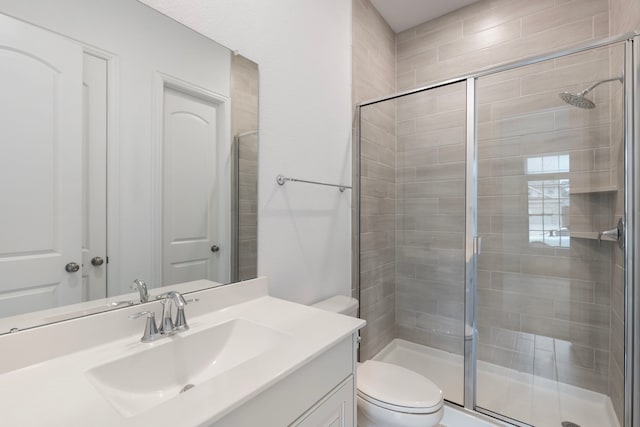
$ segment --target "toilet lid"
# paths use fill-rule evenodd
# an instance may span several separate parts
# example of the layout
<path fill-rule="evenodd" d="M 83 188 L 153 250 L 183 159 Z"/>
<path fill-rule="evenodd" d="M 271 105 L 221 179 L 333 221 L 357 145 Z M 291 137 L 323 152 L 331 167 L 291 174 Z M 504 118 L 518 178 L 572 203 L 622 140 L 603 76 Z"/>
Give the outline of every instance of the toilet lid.
<path fill-rule="evenodd" d="M 359 365 L 357 373 L 357 388 L 361 397 L 373 403 L 386 408 L 402 412 L 417 413 L 428 413 L 437 411 L 443 404 L 443 395 L 441 390 L 427 378 L 415 372 L 397 365 L 369 360 Z"/>

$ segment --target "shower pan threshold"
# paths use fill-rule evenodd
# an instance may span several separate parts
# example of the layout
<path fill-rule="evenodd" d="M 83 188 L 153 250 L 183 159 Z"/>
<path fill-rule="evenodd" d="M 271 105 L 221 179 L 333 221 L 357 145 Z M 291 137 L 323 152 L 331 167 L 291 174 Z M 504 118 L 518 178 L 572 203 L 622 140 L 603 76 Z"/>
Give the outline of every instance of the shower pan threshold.
<path fill-rule="evenodd" d="M 489 363 L 478 361 L 477 372 L 479 385 L 477 394 L 479 407 L 488 407 L 501 414 L 538 427 L 560 427 L 562 422 L 568 420 L 583 427 L 619 427 L 610 398 L 606 395 Z M 441 388 L 446 399 L 453 402 L 463 402 L 463 375 L 464 365 L 463 356 L 398 339 L 394 339 L 372 359 L 402 366 L 427 377 Z M 513 399 L 513 396 L 521 396 L 521 399 Z"/>

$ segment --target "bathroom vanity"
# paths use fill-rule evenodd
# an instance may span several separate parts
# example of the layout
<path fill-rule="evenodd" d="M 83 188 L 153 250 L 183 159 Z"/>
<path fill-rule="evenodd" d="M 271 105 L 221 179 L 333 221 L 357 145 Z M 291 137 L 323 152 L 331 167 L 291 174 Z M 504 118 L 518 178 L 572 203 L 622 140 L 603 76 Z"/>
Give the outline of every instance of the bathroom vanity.
<path fill-rule="evenodd" d="M 356 336 L 364 321 L 269 297 L 266 277 L 189 294 L 188 300 L 197 298 L 184 309 L 190 329 L 147 343 L 140 342 L 144 327 L 144 318 L 130 320 L 129 316 L 142 310 L 155 312 L 160 319 L 161 303 L 156 302 L 76 319 L 0 336 L 0 399 L 4 425 L 13 426 L 152 426 L 336 426 L 355 426 L 355 396 Z"/>

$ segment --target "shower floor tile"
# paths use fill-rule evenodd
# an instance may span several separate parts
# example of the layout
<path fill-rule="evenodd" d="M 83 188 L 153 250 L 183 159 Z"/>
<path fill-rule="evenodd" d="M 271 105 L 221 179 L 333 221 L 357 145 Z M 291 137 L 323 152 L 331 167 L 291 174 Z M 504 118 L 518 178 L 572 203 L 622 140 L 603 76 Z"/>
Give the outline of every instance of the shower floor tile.
<path fill-rule="evenodd" d="M 619 427 L 609 397 L 601 394 L 544 378 L 480 361 L 478 362 L 477 395 L 478 406 L 532 425 L 542 427 L 560 427 L 562 421 L 571 421 L 583 427 Z M 404 366 L 429 378 L 442 389 L 447 400 L 459 404 L 463 404 L 463 390 L 464 368 L 462 356 L 399 339 L 395 339 L 377 355 L 373 359 Z M 447 427 L 456 427 L 453 423 Z"/>

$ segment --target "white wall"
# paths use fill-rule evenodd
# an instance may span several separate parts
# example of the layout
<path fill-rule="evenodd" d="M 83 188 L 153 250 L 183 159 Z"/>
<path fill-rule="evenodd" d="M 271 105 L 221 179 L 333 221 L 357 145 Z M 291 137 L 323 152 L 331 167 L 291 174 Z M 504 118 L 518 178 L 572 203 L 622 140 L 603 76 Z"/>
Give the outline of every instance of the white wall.
<path fill-rule="evenodd" d="M 351 0 L 143 0 L 148 4 L 251 59 L 258 63 L 260 68 L 260 101 L 258 274 L 270 276 L 271 293 L 275 296 L 303 303 L 309 303 L 333 294 L 350 294 L 351 245 L 350 236 L 350 192 L 341 193 L 336 189 L 292 182 L 280 188 L 274 180 L 279 173 L 299 178 L 329 182 L 351 182 L 350 100 L 351 68 Z"/>

